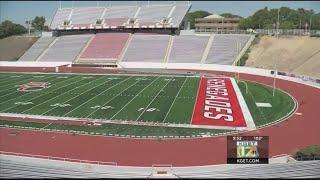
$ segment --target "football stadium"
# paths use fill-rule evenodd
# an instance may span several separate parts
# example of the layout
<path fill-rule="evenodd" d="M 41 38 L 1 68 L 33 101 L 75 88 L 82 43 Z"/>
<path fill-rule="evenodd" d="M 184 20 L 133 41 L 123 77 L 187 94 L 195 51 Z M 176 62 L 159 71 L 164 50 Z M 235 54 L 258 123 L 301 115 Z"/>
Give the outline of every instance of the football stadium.
<path fill-rule="evenodd" d="M 64 7 L 57 0 L 54 13 L 46 26 L 37 27 L 38 16 L 32 21 L 26 21 L 29 32 L 12 35 L 18 25 L 6 28 L 10 22 L 4 20 L 0 25 L 0 135 L 0 178 L 180 178 L 320 178 L 320 137 L 317 105 L 320 101 L 320 46 L 320 14 L 312 10 L 306 21 L 306 26 L 299 29 L 283 28 L 287 23 L 279 20 L 279 15 L 289 9 L 281 8 L 269 10 L 279 13 L 273 28 L 243 28 L 245 19 L 239 16 L 218 14 L 197 16 L 191 26 L 190 20 L 196 12 L 191 12 L 192 3 L 188 1 L 142 2 L 130 4 L 106 2 L 93 6 L 70 6 Z M 3 13 L 11 9 L 7 2 L 1 2 L 0 9 Z M 206 2 L 210 7 L 216 2 Z M 31 23 L 34 29 L 30 32 Z"/>

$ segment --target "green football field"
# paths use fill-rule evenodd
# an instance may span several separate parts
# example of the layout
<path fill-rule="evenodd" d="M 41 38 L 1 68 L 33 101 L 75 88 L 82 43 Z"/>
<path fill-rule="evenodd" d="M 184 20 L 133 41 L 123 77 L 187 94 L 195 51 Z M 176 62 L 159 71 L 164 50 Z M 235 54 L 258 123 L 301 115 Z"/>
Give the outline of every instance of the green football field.
<path fill-rule="evenodd" d="M 0 74 L 0 113 L 11 113 L 48 116 L 84 118 L 106 120 L 122 120 L 181 124 L 190 124 L 194 104 L 196 97 L 200 77 L 182 76 L 133 76 L 111 75 L 104 75 L 46 74 Z M 18 92 L 17 89 L 20 85 L 30 82 L 46 82 L 50 83 L 48 88 L 37 91 Z"/>
<path fill-rule="evenodd" d="M 47 116 L 64 117 L 71 117 L 79 119 L 99 119 L 103 121 L 110 120 L 117 122 L 122 122 L 126 120 L 138 122 L 158 122 L 176 124 L 190 124 L 197 93 L 200 77 L 190 76 L 176 76 L 162 75 L 157 76 L 137 75 L 111 75 L 57 74 L 33 74 L 11 73 L 0 73 L 0 113 L 10 113 Z M 35 122 L 9 121 L 5 119 L 0 119 L 0 126 L 9 127 L 15 127 L 36 128 L 51 130 L 59 130 L 73 132 L 113 135 L 117 134 L 127 136 L 189 136 L 216 135 L 217 133 L 228 132 L 231 130 L 219 129 L 208 129 L 185 127 L 149 126 L 148 125 L 116 124 L 106 123 L 99 126 L 60 125 L 52 123 L 48 124 L 41 122 Z M 255 123 L 257 127 L 276 121 L 291 114 L 295 107 L 295 102 L 289 95 L 282 91 L 278 90 L 275 91 L 275 96 L 272 96 L 272 88 L 262 84 L 244 81 L 237 83 L 240 89 Z M 17 92 L 17 90 L 22 84 L 26 84 L 32 82 L 46 82 L 50 83 L 48 88 L 36 91 Z M 256 102 L 261 102 L 270 103 L 273 107 L 265 108 L 256 106 Z M 246 85 L 249 90 L 246 92 Z"/>

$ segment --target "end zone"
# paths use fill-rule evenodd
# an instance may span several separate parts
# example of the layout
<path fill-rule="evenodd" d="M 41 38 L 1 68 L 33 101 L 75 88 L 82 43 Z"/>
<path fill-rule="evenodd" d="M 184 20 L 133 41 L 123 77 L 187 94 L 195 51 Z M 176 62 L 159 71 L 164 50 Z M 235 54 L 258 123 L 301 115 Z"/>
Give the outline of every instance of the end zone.
<path fill-rule="evenodd" d="M 224 129 L 251 130 L 256 128 L 249 110 L 238 86 L 234 79 L 229 77 L 202 77 L 200 81 L 199 88 L 196 101 L 191 123 L 192 125 L 203 126 L 209 126 L 213 128 Z"/>

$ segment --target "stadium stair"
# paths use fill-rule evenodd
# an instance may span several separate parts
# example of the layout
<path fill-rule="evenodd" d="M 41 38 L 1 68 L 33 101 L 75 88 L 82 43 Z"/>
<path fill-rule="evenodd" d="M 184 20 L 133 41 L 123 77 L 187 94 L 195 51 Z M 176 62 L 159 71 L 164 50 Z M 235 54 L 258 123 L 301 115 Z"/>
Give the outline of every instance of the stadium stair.
<path fill-rule="evenodd" d="M 215 34 L 211 33 L 213 34 L 211 34 L 206 47 L 204 52 L 203 53 L 201 61 L 201 64 L 204 64 L 208 56 L 210 50 L 212 46 L 214 40 Z"/>
<path fill-rule="evenodd" d="M 238 62 L 244 54 L 248 49 L 250 46 L 252 42 L 255 38 L 256 37 L 252 35 L 249 40 L 248 40 L 246 44 L 242 49 L 233 62 L 232 66 L 233 65 L 237 65 Z"/>
<path fill-rule="evenodd" d="M 122 50 L 122 51 L 119 58 L 117 62 L 118 63 L 122 62 L 122 58 L 123 59 L 126 52 L 131 42 L 132 38 L 133 35 L 130 33 L 127 41 L 123 49 Z"/>
<path fill-rule="evenodd" d="M 174 36 L 170 36 L 170 37 L 166 53 L 164 60 L 164 63 L 168 63 L 169 61 L 169 59 L 171 52 L 174 39 Z"/>

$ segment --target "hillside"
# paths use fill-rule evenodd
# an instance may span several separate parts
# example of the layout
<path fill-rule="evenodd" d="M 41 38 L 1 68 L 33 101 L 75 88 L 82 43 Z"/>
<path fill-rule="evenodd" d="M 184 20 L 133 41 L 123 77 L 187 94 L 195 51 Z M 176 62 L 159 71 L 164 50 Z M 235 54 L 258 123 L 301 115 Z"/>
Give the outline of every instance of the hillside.
<path fill-rule="evenodd" d="M 12 36 L 2 39 L 0 39 L 0 61 L 15 61 L 19 59 L 25 52 L 27 50 L 35 43 L 38 38 L 36 37 L 15 36 L 14 36 Z"/>
<path fill-rule="evenodd" d="M 257 67 L 259 68 L 274 69 L 276 63 L 276 70 L 297 74 L 310 76 L 320 78 L 320 38 L 311 37 L 299 37 L 295 36 L 287 37 L 279 37 L 279 41 L 274 37 L 263 36 L 258 44 L 255 44 L 252 48 L 245 66 Z"/>

